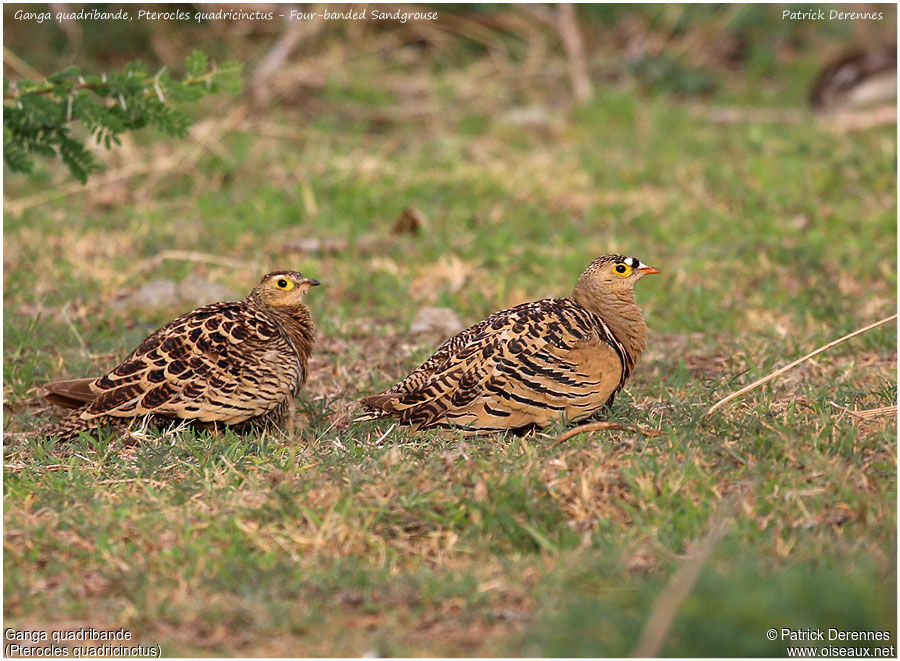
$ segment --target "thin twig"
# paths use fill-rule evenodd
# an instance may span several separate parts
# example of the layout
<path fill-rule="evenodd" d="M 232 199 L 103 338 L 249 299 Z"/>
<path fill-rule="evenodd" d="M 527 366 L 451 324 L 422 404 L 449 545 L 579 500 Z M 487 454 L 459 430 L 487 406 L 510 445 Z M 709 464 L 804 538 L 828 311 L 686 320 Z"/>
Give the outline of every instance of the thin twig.
<path fill-rule="evenodd" d="M 713 107 L 698 104 L 688 106 L 689 111 L 696 116 L 711 122 L 724 124 L 745 123 L 765 123 L 798 124 L 809 120 L 809 113 L 799 109 L 791 108 L 747 108 L 725 107 Z"/>
<path fill-rule="evenodd" d="M 631 653 L 631 657 L 657 657 L 664 643 L 673 621 L 682 603 L 686 599 L 697 580 L 712 551 L 725 534 L 727 528 L 726 521 L 733 511 L 738 501 L 738 492 L 723 501 L 710 520 L 709 528 L 705 536 L 693 547 L 692 551 L 657 598 L 637 645 Z"/>
<path fill-rule="evenodd" d="M 644 427 L 639 425 L 631 426 L 613 422 L 602 421 L 581 425 L 569 430 L 558 437 L 556 441 L 550 446 L 551 449 L 559 445 L 573 437 L 581 433 L 587 433 L 600 430 L 617 430 L 638 432 L 650 436 L 656 436 L 660 434 L 660 431 Z"/>
<path fill-rule="evenodd" d="M 339 424 L 346 422 L 350 419 L 349 415 L 345 413 L 336 417 L 326 429 L 322 433 L 318 435 L 315 442 L 317 443 L 321 441 L 328 432 Z"/>
<path fill-rule="evenodd" d="M 819 354 L 836 345 L 877 327 L 897 319 L 896 313 L 862 328 L 856 330 L 813 351 L 785 366 L 725 397 L 717 402 L 709 408 L 705 415 L 708 416 L 724 404 L 777 377 L 789 370 L 814 356 Z"/>
<path fill-rule="evenodd" d="M 895 104 L 890 104 L 870 109 L 845 111 L 823 114 L 818 117 L 819 122 L 826 128 L 836 132 L 846 132 L 859 131 L 879 126 L 897 124 L 897 108 Z"/>
<path fill-rule="evenodd" d="M 886 105 L 864 110 L 849 110 L 827 113 L 812 114 L 801 109 L 791 108 L 757 108 L 711 107 L 704 105 L 688 106 L 690 113 L 714 123 L 728 124 L 743 123 L 770 123 L 796 125 L 812 120 L 825 129 L 837 132 L 846 132 L 862 130 L 897 123 L 897 110 L 895 105 Z"/>

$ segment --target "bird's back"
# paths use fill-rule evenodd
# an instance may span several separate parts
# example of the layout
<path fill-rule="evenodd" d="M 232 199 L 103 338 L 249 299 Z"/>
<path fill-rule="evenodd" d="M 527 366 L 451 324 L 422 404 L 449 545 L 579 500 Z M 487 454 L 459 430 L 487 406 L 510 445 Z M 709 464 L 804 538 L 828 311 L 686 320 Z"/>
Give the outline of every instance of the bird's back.
<path fill-rule="evenodd" d="M 363 420 L 392 415 L 418 428 L 438 426 L 465 426 L 475 430 L 498 430 L 547 425 L 555 418 L 577 419 L 589 415 L 611 401 L 630 373 L 635 362 L 606 324 L 593 313 L 568 298 L 535 301 L 497 312 L 448 340 L 421 366 L 389 391 L 363 399 Z"/>
<path fill-rule="evenodd" d="M 89 429 L 92 423 L 147 416 L 229 424 L 239 424 L 281 411 L 287 400 L 297 394 L 306 378 L 308 351 L 301 354 L 296 346 L 298 342 L 279 320 L 245 300 L 203 306 L 170 322 L 149 336 L 118 366 L 103 376 L 92 381 L 82 379 L 48 385 L 49 396 L 75 403 L 79 397 L 88 403 L 59 426 L 48 430 L 50 434 Z"/>

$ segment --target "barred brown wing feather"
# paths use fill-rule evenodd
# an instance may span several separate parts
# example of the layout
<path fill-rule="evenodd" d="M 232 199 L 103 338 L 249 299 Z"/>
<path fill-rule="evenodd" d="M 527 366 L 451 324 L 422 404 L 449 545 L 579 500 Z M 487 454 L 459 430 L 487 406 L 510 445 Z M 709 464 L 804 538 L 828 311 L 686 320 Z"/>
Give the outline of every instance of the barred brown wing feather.
<path fill-rule="evenodd" d="M 543 426 L 559 416 L 575 419 L 587 416 L 603 406 L 620 387 L 630 370 L 630 362 L 622 346 L 606 325 L 590 312 L 567 299 L 545 299 L 498 312 L 449 340 L 423 365 L 391 390 L 364 400 L 371 411 L 398 416 L 401 422 L 423 428 L 440 425 L 459 425 L 481 430 L 500 430 L 534 425 Z"/>
<path fill-rule="evenodd" d="M 117 368 L 93 382 L 99 396 L 83 413 L 88 416 L 136 417 L 151 414 L 210 422 L 236 424 L 267 413 L 279 406 L 289 395 L 298 391 L 305 376 L 292 346 L 272 323 L 241 302 L 215 304 L 201 308 L 171 322 L 149 337 Z"/>
<path fill-rule="evenodd" d="M 445 341 L 435 352 L 432 356 L 400 382 L 384 393 L 397 393 L 408 392 L 418 389 L 438 369 L 486 331 L 500 329 L 505 325 L 510 317 L 520 314 L 532 314 L 551 298 L 546 300 L 527 302 L 514 307 L 496 312 Z"/>

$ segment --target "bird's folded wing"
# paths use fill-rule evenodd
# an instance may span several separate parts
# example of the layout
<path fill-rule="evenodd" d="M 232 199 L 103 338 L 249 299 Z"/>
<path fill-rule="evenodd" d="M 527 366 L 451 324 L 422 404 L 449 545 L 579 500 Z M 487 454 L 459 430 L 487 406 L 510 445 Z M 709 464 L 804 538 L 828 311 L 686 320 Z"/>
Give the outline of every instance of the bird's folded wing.
<path fill-rule="evenodd" d="M 500 328 L 489 327 L 471 338 L 466 345 L 458 349 L 430 373 L 420 375 L 424 378 L 418 387 L 393 395 L 379 403 L 383 409 L 400 417 L 401 422 L 422 428 L 443 422 L 460 425 L 475 423 L 481 414 L 491 415 L 479 406 L 484 392 L 505 392 L 506 377 L 501 370 L 502 362 L 522 352 L 534 353 L 546 342 L 537 337 L 514 333 L 512 323 L 506 323 Z M 366 403 L 376 404 L 370 397 Z"/>
<path fill-rule="evenodd" d="M 381 395 L 404 393 L 415 391 L 428 382 L 431 376 L 464 349 L 487 333 L 503 329 L 511 318 L 526 317 L 539 310 L 546 301 L 533 301 L 493 313 L 481 321 L 465 329 L 441 344 L 432 356 L 404 379 L 388 390 Z M 363 403 L 374 403 L 369 400 L 381 398 L 380 394 L 364 398 Z"/>
<path fill-rule="evenodd" d="M 620 388 L 630 364 L 623 348 L 605 324 L 589 312 L 565 299 L 543 299 L 498 312 L 445 342 L 431 358 L 391 390 L 363 399 L 365 416 L 395 415 L 403 422 L 421 428 L 442 424 L 467 425 L 480 429 L 508 429 L 533 424 L 544 424 L 557 417 L 580 418 L 597 410 Z"/>
<path fill-rule="evenodd" d="M 421 428 L 437 424 L 469 425 L 482 429 L 506 429 L 532 424 L 542 424 L 555 416 L 581 417 L 600 407 L 619 383 L 623 366 L 616 349 L 600 339 L 593 319 L 557 300 L 544 300 L 498 313 L 480 324 L 464 337 L 457 336 L 457 343 L 440 364 L 419 375 L 413 374 L 404 382 L 414 383 L 419 380 L 417 387 L 402 392 L 367 398 L 366 402 Z"/>
<path fill-rule="evenodd" d="M 86 416 L 109 415 L 119 417 L 134 417 L 150 414 L 235 424 L 271 411 L 282 402 L 286 393 L 295 391 L 301 378 L 293 348 L 272 323 L 248 312 L 237 303 L 206 306 L 175 320 L 149 337 L 117 368 L 93 383 L 99 394 L 85 412 Z"/>

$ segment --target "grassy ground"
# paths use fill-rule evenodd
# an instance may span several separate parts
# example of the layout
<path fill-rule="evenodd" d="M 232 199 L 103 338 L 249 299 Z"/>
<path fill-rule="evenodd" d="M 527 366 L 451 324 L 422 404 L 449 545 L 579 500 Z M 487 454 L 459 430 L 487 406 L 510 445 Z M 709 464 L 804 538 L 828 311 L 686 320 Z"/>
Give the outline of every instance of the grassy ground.
<path fill-rule="evenodd" d="M 660 651 L 664 655 L 783 655 L 784 643 L 765 640 L 769 627 L 888 630 L 896 646 L 896 423 L 893 415 L 862 418 L 835 406 L 864 410 L 896 404 L 896 326 L 888 325 L 840 345 L 705 419 L 702 414 L 716 399 L 826 342 L 896 311 L 896 143 L 894 126 L 846 133 L 815 123 L 714 123 L 680 98 L 626 84 L 601 85 L 594 101 L 578 110 L 551 105 L 565 90 L 564 75 L 512 84 L 483 59 L 429 73 L 412 92 L 399 82 L 419 65 L 400 51 L 393 60 L 361 58 L 301 107 L 244 117 L 182 170 L 146 173 L 66 196 L 36 197 L 67 190 L 56 169 L 7 183 L 4 252 L 4 612 L 7 625 L 22 628 L 128 627 L 143 644 L 160 643 L 165 655 L 624 655 L 633 650 L 658 598 L 706 533 L 717 510 L 727 506 L 724 536 L 713 548 Z M 561 428 L 534 436 L 467 439 L 449 433 L 408 434 L 387 424 L 338 425 L 357 397 L 389 385 L 428 355 L 436 340 L 407 334 L 411 317 L 425 304 L 452 307 L 467 324 L 501 307 L 549 295 L 566 295 L 589 260 L 610 250 L 635 255 L 664 272 L 639 284 L 637 295 L 652 331 L 648 351 L 609 417 L 660 429 L 658 437 L 607 431 L 552 445 Z M 294 431 L 258 438 L 185 434 L 75 442 L 72 453 L 20 434 L 59 414 L 40 400 L 41 383 L 101 372 L 183 306 L 117 311 L 111 303 L 153 279 L 210 280 L 244 293 L 271 268 L 297 268 L 326 284 L 308 296 L 321 335 Z M 779 78 L 721 87 L 711 102 L 776 104 L 811 61 L 799 57 Z M 189 147 L 158 142 L 112 158 L 149 160 L 193 153 Z M 421 210 L 428 222 L 417 235 L 391 235 L 392 223 L 409 206 Z M 525 125 L 508 110 L 516 106 L 546 106 Z M 297 244 L 307 239 L 336 240 L 321 250 Z M 170 250 L 201 252 L 188 258 L 163 259 Z M 233 100 L 220 99 L 214 113 L 226 116 Z"/>

